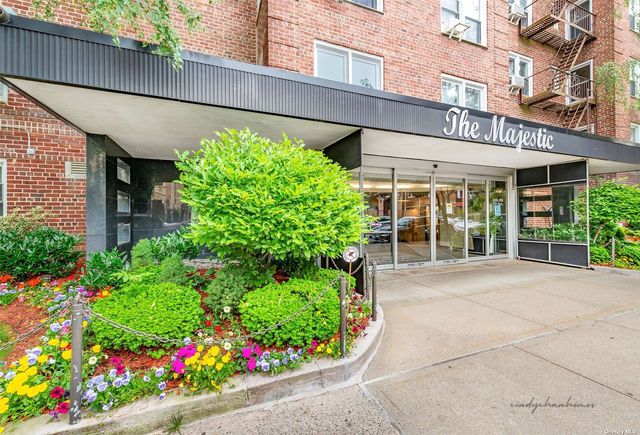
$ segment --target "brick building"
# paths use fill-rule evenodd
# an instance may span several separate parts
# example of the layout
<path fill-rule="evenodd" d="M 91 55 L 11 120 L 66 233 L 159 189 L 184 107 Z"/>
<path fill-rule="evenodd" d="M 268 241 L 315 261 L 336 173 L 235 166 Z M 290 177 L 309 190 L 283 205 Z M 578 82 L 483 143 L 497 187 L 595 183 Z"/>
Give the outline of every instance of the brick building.
<path fill-rule="evenodd" d="M 257 0 L 225 0 L 211 5 L 205 0 L 189 2 L 203 12 L 205 32 L 189 35 L 181 30 L 188 60 L 198 63 L 202 54 L 259 66 L 254 67 L 214 60 L 217 67 L 242 70 L 250 77 L 266 75 L 315 87 L 333 87 L 337 90 L 418 105 L 423 101 L 441 102 L 449 106 L 503 116 L 546 127 L 557 135 L 567 134 L 568 141 L 596 140 L 594 136 L 572 130 L 604 136 L 593 150 L 606 155 L 608 146 L 619 164 L 592 163 L 599 173 L 635 169 L 636 150 L 631 148 L 629 139 L 640 142 L 640 116 L 600 94 L 593 75 L 603 63 L 640 59 L 639 30 L 623 0 Z M 129 207 L 118 210 L 115 218 L 94 215 L 91 159 L 97 149 L 104 150 L 104 172 L 143 171 L 172 174 L 172 152 L 142 151 L 143 128 L 132 122 L 127 131 L 139 130 L 136 140 L 116 131 L 128 119 L 121 104 L 145 104 L 137 100 L 119 100 L 107 93 L 100 94 L 100 104 L 114 108 L 119 118 L 108 124 L 97 107 L 93 119 L 86 118 L 89 109 L 82 99 L 91 97 L 90 88 L 143 96 L 122 81 L 90 83 L 86 67 L 66 77 L 49 70 L 33 82 L 21 83 L 11 78 L 32 79 L 41 72 L 26 74 L 18 66 L 22 52 L 0 54 L 8 67 L 0 71 L 11 88 L 0 108 L 0 170 L 3 178 L 2 211 L 40 205 L 54 213 L 56 226 L 86 235 L 90 249 L 117 245 L 117 228 L 127 228 L 134 240 L 170 229 L 188 219 L 188 212 L 177 207 L 171 177 L 137 181 L 129 188 L 97 191 L 101 202 L 125 203 L 125 195 L 131 195 Z M 386 144 L 385 130 L 421 135 L 420 128 L 366 124 L 367 117 L 381 116 L 382 105 L 356 106 L 355 121 L 311 114 L 308 100 L 272 110 L 252 96 L 231 105 L 232 96 L 209 95 L 211 91 L 187 100 L 181 88 L 148 92 L 173 101 L 190 101 L 217 106 L 282 116 L 281 123 L 319 149 L 350 135 L 354 130 L 337 128 L 321 140 L 322 124 L 311 130 L 294 124 L 296 118 L 377 130 L 372 137 L 381 144 L 372 147 L 371 160 Z M 444 212 L 453 216 L 461 209 L 466 219 L 472 214 L 463 204 L 472 197 L 470 176 L 462 177 L 463 205 L 445 199 L 418 213 L 431 228 L 416 240 L 438 239 L 450 230 L 432 223 Z M 2 0 L 2 4 L 16 15 L 9 25 L 10 30 L 62 36 L 62 27 L 34 21 L 29 1 Z M 393 189 L 379 188 L 377 216 L 394 215 L 389 244 L 389 260 L 398 267 L 401 238 L 396 205 L 385 206 L 384 191 L 395 197 L 402 195 L 395 180 Z M 468 224 L 463 237 L 443 244 L 450 249 L 463 244 L 463 258 L 512 251 L 485 235 L 475 247 Z M 247 125 L 268 135 L 267 120 L 246 119 L 246 113 L 218 114 L 210 129 Z M 55 18 L 58 25 L 83 29 L 82 12 L 62 1 Z M 130 66 L 128 56 L 144 52 L 134 41 L 124 40 L 113 75 L 120 67 L 147 73 Z M 425 156 L 398 148 L 398 156 L 448 165 L 464 163 L 437 153 Z M 80 29 L 69 38 L 111 48 L 108 39 Z M 198 135 L 175 135 L 174 148 L 194 148 Z M 180 217 L 151 224 L 136 216 L 152 216 L 156 209 Z M 507 178 L 497 188 L 488 177 L 481 184 L 488 203 L 492 194 L 511 183 Z M 180 74 L 193 84 L 201 77 L 184 72 L 164 71 L 167 84 Z M 341 93 L 335 111 L 345 110 L 357 97 Z M 65 56 L 81 56 L 68 62 L 87 66 L 94 60 L 68 50 Z M 385 174 L 359 175 L 361 189 L 367 177 L 393 180 L 399 176 Z M 438 199 L 435 176 L 429 175 L 427 194 Z M 421 258 L 435 261 L 436 249 L 429 246 Z M 548 221 L 549 217 L 526 216 L 520 222 Z M 231 86 L 214 91 L 244 93 L 245 89 Z M 148 190 L 145 200 L 135 198 L 134 189 Z M 93 244 L 93 237 L 107 234 L 107 241 Z M 565 162 L 533 160 L 529 162 L 550 165 Z M 526 164 L 514 162 L 510 170 L 527 168 Z M 580 152 L 566 151 L 575 158 L 589 158 Z M 489 205 L 481 218 L 489 226 Z M 164 162 L 149 170 L 152 158 Z M 65 87 L 44 89 L 43 82 Z M 476 173 L 461 167 L 451 172 Z M 486 167 L 510 166 L 496 161 Z M 640 82 L 629 91 L 640 93 Z M 82 165 L 88 161 L 87 180 Z M 192 117 L 202 115 L 193 107 Z M 302 76 L 317 76 L 310 82 Z"/>

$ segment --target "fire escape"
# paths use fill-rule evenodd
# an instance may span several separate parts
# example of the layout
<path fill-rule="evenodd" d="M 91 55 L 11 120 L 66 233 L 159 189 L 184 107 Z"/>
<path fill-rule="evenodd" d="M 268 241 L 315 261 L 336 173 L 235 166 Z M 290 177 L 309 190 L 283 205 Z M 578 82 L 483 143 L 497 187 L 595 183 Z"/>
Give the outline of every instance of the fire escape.
<path fill-rule="evenodd" d="M 529 24 L 524 17 L 519 20 L 519 32 L 521 36 L 555 48 L 557 51 L 550 67 L 538 72 L 527 78 L 533 85 L 529 94 L 525 96 L 523 88 L 519 90 L 520 104 L 537 108 L 557 114 L 557 125 L 570 129 L 592 128 L 596 122 L 593 109 L 596 105 L 596 94 L 595 83 L 589 75 L 580 74 L 574 69 L 584 47 L 595 38 L 595 15 L 588 10 L 576 4 L 575 0 L 534 0 L 525 10 L 540 18 Z"/>

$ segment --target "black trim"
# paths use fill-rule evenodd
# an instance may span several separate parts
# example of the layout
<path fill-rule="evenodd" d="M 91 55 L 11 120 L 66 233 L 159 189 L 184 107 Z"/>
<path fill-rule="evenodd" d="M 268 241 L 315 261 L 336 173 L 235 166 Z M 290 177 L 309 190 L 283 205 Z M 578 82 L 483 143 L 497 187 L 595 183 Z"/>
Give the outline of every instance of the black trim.
<path fill-rule="evenodd" d="M 174 71 L 166 59 L 152 54 L 153 50 L 132 39 L 120 38 L 120 48 L 116 47 L 111 36 L 22 17 L 14 17 L 10 23 L 0 27 L 0 75 L 16 78 L 201 104 L 388 131 L 444 138 L 445 115 L 452 106 L 437 102 L 311 77 L 304 75 L 187 51 L 183 52 L 184 66 L 183 71 Z M 640 165 L 640 148 L 621 141 L 513 118 L 505 117 L 505 127 L 513 128 L 545 129 L 556 137 L 554 149 L 544 152 L 614 161 Z M 479 122 L 482 131 L 486 131 L 494 114 L 469 109 L 469 122 Z M 509 145 L 485 142 L 480 138 L 469 142 L 513 148 Z M 456 137 L 448 137 L 457 140 L 466 140 Z"/>

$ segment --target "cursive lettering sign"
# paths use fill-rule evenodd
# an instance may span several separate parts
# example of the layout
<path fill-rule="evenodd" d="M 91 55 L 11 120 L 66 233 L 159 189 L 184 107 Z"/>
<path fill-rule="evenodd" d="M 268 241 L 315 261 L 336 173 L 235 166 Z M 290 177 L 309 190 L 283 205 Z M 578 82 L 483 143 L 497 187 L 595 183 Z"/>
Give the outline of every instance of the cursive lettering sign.
<path fill-rule="evenodd" d="M 443 131 L 446 136 L 456 136 L 463 139 L 477 140 L 481 138 L 486 142 L 491 143 L 497 143 L 512 146 L 519 152 L 524 148 L 543 150 L 551 150 L 554 148 L 553 135 L 549 134 L 546 128 L 533 129 L 520 124 L 516 127 L 506 127 L 505 122 L 506 118 L 503 116 L 494 115 L 491 121 L 489 131 L 482 135 L 479 123 L 470 121 L 468 110 L 462 110 L 456 107 L 452 107 L 447 113 L 445 119 L 446 125 Z"/>

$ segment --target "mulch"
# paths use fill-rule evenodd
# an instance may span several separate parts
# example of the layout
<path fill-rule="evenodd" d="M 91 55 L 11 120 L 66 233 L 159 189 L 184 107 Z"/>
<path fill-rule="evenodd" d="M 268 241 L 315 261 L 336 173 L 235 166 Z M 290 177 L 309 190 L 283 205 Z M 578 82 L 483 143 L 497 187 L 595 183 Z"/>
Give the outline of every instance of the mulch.
<path fill-rule="evenodd" d="M 14 337 L 26 332 L 40 323 L 40 320 L 47 317 L 46 311 L 38 307 L 34 307 L 19 298 L 7 306 L 3 306 L 0 310 L 0 322 L 9 326 L 14 333 Z M 17 343 L 13 349 L 6 357 L 6 361 L 10 363 L 17 360 L 24 355 L 25 350 L 41 344 L 42 331 L 38 331 L 28 338 Z"/>

